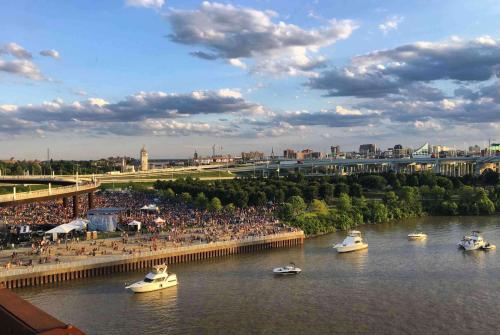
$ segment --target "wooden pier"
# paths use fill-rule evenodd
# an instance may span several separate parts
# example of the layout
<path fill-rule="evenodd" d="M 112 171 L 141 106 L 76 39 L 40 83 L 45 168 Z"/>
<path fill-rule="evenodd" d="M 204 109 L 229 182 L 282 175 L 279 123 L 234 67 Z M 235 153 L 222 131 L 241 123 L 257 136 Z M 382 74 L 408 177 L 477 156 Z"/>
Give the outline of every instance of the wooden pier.
<path fill-rule="evenodd" d="M 264 250 L 302 245 L 305 237 L 303 231 L 276 234 L 263 237 L 252 237 L 240 240 L 219 242 L 176 247 L 149 252 L 145 252 L 128 255 L 114 255 L 90 257 L 85 260 L 46 265 L 36 265 L 32 267 L 5 269 L 0 269 L 0 287 L 17 288 L 41 285 L 98 276 L 147 268 L 160 264 L 174 264 L 225 256 L 235 254 L 247 253 Z"/>

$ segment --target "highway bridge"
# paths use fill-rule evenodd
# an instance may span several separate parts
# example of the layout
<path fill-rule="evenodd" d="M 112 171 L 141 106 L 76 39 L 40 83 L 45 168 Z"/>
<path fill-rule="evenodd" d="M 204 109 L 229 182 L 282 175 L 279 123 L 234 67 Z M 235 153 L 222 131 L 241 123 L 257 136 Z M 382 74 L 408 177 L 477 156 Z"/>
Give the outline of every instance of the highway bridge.
<path fill-rule="evenodd" d="M 13 192 L 9 194 L 0 195 L 0 207 L 15 206 L 21 204 L 37 202 L 51 200 L 62 199 L 65 207 L 69 204 L 68 198 L 72 198 L 73 208 L 73 217 L 79 217 L 79 209 L 78 200 L 80 195 L 86 194 L 88 198 L 89 209 L 94 208 L 94 192 L 98 190 L 100 186 L 100 182 L 96 180 L 84 180 L 65 178 L 59 178 L 52 176 L 0 176 L 0 184 L 15 185 L 24 184 L 22 185 L 41 184 L 49 185 L 47 189 L 25 192 L 16 192 L 15 186 L 13 186 Z M 54 185 L 59 187 L 52 187 Z"/>
<path fill-rule="evenodd" d="M 489 169 L 500 172 L 500 156 L 489 156 L 487 157 L 452 157 L 442 158 L 420 157 L 411 158 L 391 159 L 320 159 L 300 161 L 294 160 L 277 160 L 264 164 L 250 164 L 229 169 L 234 173 L 240 173 L 244 172 L 257 175 L 264 175 L 270 171 L 274 171 L 278 172 L 285 170 L 290 170 L 299 171 L 305 174 L 332 174 L 343 175 L 361 173 L 376 173 L 392 171 L 396 172 L 409 174 L 417 172 L 431 171 L 437 174 L 448 176 L 480 175 L 485 169 Z"/>

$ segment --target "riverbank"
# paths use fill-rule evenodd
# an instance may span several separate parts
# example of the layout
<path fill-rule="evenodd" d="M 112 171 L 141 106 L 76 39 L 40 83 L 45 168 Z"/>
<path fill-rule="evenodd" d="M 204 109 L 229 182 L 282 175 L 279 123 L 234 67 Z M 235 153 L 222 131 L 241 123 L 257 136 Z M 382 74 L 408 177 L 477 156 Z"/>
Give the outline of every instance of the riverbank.
<path fill-rule="evenodd" d="M 237 240 L 172 247 L 155 251 L 141 252 L 123 255 L 102 255 L 61 263 L 42 265 L 34 265 L 21 268 L 5 269 L 0 269 L 0 286 L 12 288 L 43 285 L 48 283 L 59 282 L 108 274 L 146 268 L 162 263 L 173 264 L 243 253 L 247 253 L 261 250 L 302 245 L 305 237 L 303 231 L 296 231 L 269 235 L 261 237 L 251 237 Z"/>

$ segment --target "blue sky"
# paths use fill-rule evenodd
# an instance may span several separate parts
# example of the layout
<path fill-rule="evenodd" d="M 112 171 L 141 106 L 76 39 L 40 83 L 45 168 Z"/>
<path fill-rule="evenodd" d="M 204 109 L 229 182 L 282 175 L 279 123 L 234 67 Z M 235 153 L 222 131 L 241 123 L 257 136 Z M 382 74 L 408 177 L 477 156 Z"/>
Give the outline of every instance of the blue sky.
<path fill-rule="evenodd" d="M 159 0 L 73 1 L 18 1 L 0 2 L 0 130 L 0 158 L 43 158 L 48 146 L 57 158 L 94 158 L 123 154 L 135 156 L 143 143 L 147 145 L 153 157 L 186 157 L 196 150 L 207 155 L 213 143 L 223 147 L 222 151 L 235 154 L 243 150 L 281 151 L 287 147 L 326 150 L 334 143 L 350 151 L 365 142 L 376 142 L 384 148 L 398 143 L 415 146 L 426 141 L 457 146 L 480 144 L 497 136 L 500 118 L 500 91 L 497 77 L 500 72 L 499 25 L 500 4 L 495 1 L 325 1 L 245 1 L 215 2 Z"/>

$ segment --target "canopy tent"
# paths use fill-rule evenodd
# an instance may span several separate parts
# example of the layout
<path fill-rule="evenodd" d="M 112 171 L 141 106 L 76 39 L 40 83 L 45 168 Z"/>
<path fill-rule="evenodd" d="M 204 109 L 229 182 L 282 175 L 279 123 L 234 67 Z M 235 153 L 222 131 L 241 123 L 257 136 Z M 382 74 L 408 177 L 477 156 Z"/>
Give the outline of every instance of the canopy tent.
<path fill-rule="evenodd" d="M 140 208 L 141 210 L 154 211 L 159 211 L 159 210 L 158 206 L 154 204 L 149 204 L 151 205 L 146 205 Z"/>
<path fill-rule="evenodd" d="M 83 228 L 76 225 L 73 225 L 69 223 L 65 224 L 62 224 L 44 233 L 47 234 L 52 235 L 54 241 L 55 239 L 56 241 L 58 233 L 59 234 L 67 234 L 73 231 L 81 231 Z"/>
<path fill-rule="evenodd" d="M 167 222 L 163 219 L 159 217 L 154 220 L 155 224 L 160 225 L 166 224 L 164 223 Z"/>
<path fill-rule="evenodd" d="M 78 230 L 85 230 L 87 227 L 89 221 L 87 220 L 82 219 L 78 218 L 80 219 L 76 219 L 68 223 L 70 225 L 71 225 L 81 228 Z"/>
<path fill-rule="evenodd" d="M 129 228 L 130 227 L 133 226 L 137 227 L 136 228 L 138 232 L 141 228 L 141 222 L 134 220 L 128 223 Z"/>

